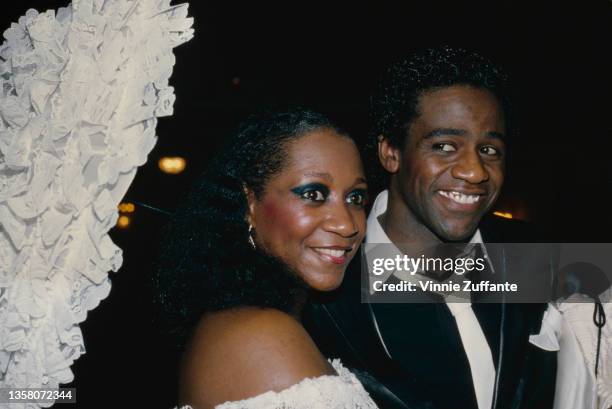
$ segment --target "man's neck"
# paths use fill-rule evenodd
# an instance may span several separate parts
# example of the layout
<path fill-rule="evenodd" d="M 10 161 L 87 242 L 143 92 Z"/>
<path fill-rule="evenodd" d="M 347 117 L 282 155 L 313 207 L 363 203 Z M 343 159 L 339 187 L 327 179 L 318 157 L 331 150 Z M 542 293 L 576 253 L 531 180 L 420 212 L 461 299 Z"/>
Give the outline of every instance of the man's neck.
<path fill-rule="evenodd" d="M 394 243 L 407 243 L 425 245 L 433 245 L 443 242 L 434 233 L 423 224 L 416 219 L 411 211 L 400 197 L 394 197 L 398 194 L 390 188 L 386 212 L 379 216 L 378 221 L 389 238 Z"/>

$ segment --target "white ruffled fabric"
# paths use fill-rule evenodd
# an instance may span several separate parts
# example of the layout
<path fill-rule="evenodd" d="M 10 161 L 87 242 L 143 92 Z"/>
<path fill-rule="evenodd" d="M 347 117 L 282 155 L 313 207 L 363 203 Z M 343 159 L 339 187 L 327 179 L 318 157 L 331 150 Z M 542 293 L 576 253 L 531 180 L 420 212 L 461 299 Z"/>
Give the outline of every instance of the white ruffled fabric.
<path fill-rule="evenodd" d="M 591 375 L 595 378 L 594 370 L 597 347 L 598 331 L 593 322 L 593 316 L 594 304 L 588 300 L 569 299 L 571 302 L 561 303 L 559 309 L 574 334 Z M 600 296 L 603 303 L 604 310 L 607 320 L 602 329 L 598 371 L 596 382 L 597 409 L 607 409 L 612 408 L 612 302 L 612 288 Z"/>
<path fill-rule="evenodd" d="M 55 388 L 74 379 L 70 365 L 86 350 L 79 325 L 110 291 L 109 270 L 117 271 L 122 263 L 122 251 L 109 239 L 108 231 L 115 226 L 118 216 L 117 206 L 134 178 L 137 167 L 144 164 L 156 141 L 156 117 L 171 115 L 175 96 L 168 82 L 175 60 L 171 49 L 193 38 L 192 19 L 187 17 L 187 4 L 171 6 L 169 0 L 74 0 L 69 7 L 40 13 L 31 9 L 4 33 L 5 41 L 0 48 L 0 388 Z M 47 407 L 52 404 L 11 405 L 11 409 Z"/>
<path fill-rule="evenodd" d="M 344 367 L 338 358 L 330 361 L 338 375 L 326 375 L 314 378 L 307 378 L 292 386 L 279 392 L 269 391 L 260 395 L 240 401 L 226 402 L 215 407 L 215 409 L 311 409 L 377 409 L 377 407 L 354 374 Z M 191 406 L 183 406 L 179 409 L 192 409 Z"/>
<path fill-rule="evenodd" d="M 597 378 L 594 371 L 597 346 L 598 330 L 593 321 L 594 304 L 591 299 L 583 295 L 574 295 L 568 299 L 549 306 L 544 316 L 540 333 L 530 337 L 530 342 L 543 349 L 550 351 L 558 351 L 558 370 L 554 409 L 612 409 L 612 302 L 612 288 L 601 295 L 607 321 L 602 330 L 598 372 Z"/>

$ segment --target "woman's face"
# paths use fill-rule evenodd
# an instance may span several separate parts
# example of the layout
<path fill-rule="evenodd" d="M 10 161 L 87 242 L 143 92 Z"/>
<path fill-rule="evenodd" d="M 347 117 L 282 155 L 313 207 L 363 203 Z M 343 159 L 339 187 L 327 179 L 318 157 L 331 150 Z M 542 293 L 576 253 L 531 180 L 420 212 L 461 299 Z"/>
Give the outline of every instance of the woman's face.
<path fill-rule="evenodd" d="M 356 253 L 365 233 L 366 217 L 365 213 L 366 183 L 358 151 L 353 141 L 330 129 L 324 128 L 311 132 L 288 143 L 287 148 L 288 158 L 284 169 L 269 180 L 260 199 L 249 193 L 249 220 L 254 227 L 256 244 L 270 254 L 281 259 L 312 288 L 321 291 L 333 290 L 340 285 L 348 263 Z"/>

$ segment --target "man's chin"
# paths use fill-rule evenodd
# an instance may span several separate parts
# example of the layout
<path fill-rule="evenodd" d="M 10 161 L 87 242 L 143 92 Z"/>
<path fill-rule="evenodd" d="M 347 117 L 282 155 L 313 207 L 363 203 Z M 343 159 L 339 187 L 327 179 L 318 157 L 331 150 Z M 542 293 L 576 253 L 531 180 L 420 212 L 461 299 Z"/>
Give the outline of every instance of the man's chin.
<path fill-rule="evenodd" d="M 470 240 L 474 235 L 479 224 L 477 223 L 466 226 L 464 225 L 460 226 L 456 226 L 441 228 L 435 233 L 442 241 L 447 242 L 466 242 Z"/>

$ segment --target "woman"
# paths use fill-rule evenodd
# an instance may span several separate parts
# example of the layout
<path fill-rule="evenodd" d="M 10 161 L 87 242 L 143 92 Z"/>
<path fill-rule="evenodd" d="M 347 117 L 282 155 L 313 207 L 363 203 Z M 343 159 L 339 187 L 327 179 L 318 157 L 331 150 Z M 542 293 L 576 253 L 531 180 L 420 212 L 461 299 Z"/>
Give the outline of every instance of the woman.
<path fill-rule="evenodd" d="M 280 407 L 293 408 L 375 408 L 374 404 L 356 378 L 337 362 L 328 363 L 298 320 L 310 291 L 329 291 L 339 287 L 348 263 L 356 253 L 365 233 L 366 183 L 358 151 L 353 141 L 321 115 L 305 110 L 294 111 L 266 114 L 249 120 L 241 127 L 223 153 L 214 163 L 177 217 L 172 233 L 177 239 L 166 253 L 157 279 L 164 306 L 185 323 L 197 322 L 184 356 L 180 375 L 179 402 L 199 409 Z"/>

